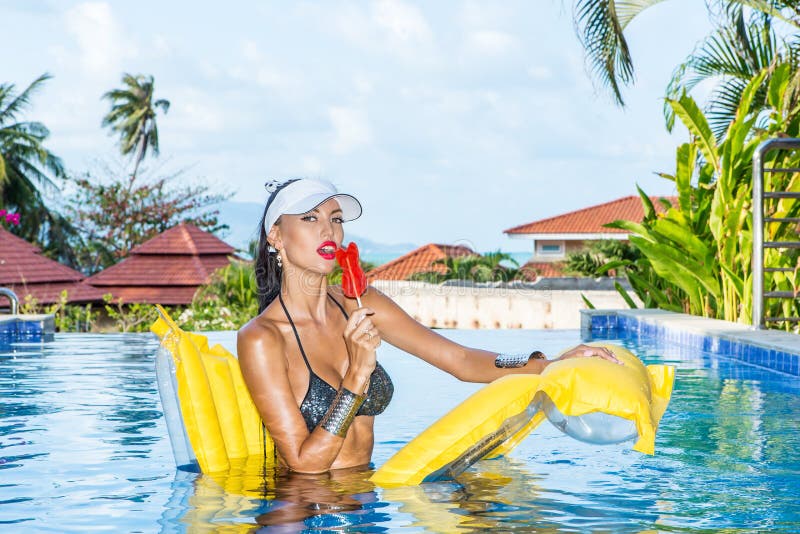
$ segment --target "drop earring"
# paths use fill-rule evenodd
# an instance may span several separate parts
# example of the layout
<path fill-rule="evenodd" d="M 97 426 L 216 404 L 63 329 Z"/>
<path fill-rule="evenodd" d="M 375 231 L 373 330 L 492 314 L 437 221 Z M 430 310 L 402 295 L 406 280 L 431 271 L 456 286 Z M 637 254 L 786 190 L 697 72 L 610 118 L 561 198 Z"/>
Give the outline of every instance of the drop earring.
<path fill-rule="evenodd" d="M 277 264 L 279 269 L 282 269 L 282 259 L 280 253 L 276 253 L 276 258 Z"/>

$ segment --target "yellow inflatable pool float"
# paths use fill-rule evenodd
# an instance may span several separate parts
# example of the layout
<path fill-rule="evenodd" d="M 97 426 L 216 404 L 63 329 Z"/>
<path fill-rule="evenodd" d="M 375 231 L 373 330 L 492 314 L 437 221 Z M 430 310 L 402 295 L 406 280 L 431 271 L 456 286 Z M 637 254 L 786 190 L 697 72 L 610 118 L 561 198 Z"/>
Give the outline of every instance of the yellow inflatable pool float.
<path fill-rule="evenodd" d="M 157 306 L 159 317 L 150 329 L 162 340 L 156 359 L 157 381 L 174 455 L 179 468 L 207 473 L 228 472 L 235 465 L 252 464 L 254 460 L 246 460 L 251 457 L 260 458 L 263 467 L 271 467 L 274 462 L 273 443 L 266 432 L 245 383 L 236 357 L 219 345 L 209 347 L 207 337 L 181 330 L 161 306 Z"/>
<path fill-rule="evenodd" d="M 655 431 L 670 399 L 674 377 L 674 368 L 666 365 L 644 366 L 637 357 L 624 348 L 611 344 L 593 343 L 611 349 L 623 365 L 596 358 L 574 358 L 552 363 L 539 375 L 509 375 L 494 381 L 474 394 L 433 424 L 399 451 L 375 472 L 370 480 L 381 486 L 413 485 L 456 477 L 478 459 L 495 457 L 508 453 L 546 418 L 568 435 L 592 443 L 616 443 L 635 439 L 634 450 L 649 454 L 654 454 Z"/>
<path fill-rule="evenodd" d="M 609 347 L 624 364 L 620 365 L 597 358 L 574 358 L 550 364 L 541 375 L 508 375 L 485 386 L 432 425 L 399 451 L 374 473 L 371 481 L 382 486 L 400 486 L 453 478 L 480 459 L 500 456 L 509 452 L 546 418 L 568 435 L 592 443 L 616 443 L 635 439 L 634 450 L 653 455 L 656 428 L 670 400 L 675 369 L 665 365 L 644 366 L 637 357 L 622 347 L 599 343 L 593 345 Z M 150 329 L 162 340 L 156 360 L 158 385 L 176 464 L 181 469 L 212 474 L 229 473 L 247 464 L 249 471 L 275 467 L 274 447 L 247 389 L 236 357 L 219 345 L 209 347 L 207 337 L 181 330 L 162 307 L 158 306 L 159 318 Z"/>

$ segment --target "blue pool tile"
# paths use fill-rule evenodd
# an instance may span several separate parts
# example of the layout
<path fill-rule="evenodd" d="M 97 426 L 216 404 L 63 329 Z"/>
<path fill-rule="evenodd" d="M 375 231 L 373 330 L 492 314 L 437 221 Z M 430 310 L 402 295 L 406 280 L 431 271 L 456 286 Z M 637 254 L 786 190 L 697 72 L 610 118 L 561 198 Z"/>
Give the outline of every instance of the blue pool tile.
<path fill-rule="evenodd" d="M 12 320 L 7 319 L 0 322 L 0 334 L 4 337 L 15 337 L 18 331 L 17 326 L 17 320 Z"/>
<path fill-rule="evenodd" d="M 659 321 L 657 316 L 599 314 L 592 315 L 591 321 L 592 331 L 600 336 L 607 335 L 613 330 L 616 335 L 635 338 L 655 339 L 662 342 L 682 345 L 707 354 L 713 358 L 715 354 L 757 366 L 795 375 L 800 377 L 800 354 L 786 352 L 782 350 L 756 346 L 737 338 L 735 333 L 731 338 L 719 337 L 699 332 L 684 331 Z"/>

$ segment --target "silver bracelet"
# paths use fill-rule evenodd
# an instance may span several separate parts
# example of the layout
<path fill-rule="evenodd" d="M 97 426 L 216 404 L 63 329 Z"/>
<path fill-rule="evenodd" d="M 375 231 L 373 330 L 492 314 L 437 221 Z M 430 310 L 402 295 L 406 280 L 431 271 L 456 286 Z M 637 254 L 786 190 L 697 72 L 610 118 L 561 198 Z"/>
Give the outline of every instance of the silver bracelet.
<path fill-rule="evenodd" d="M 357 395 L 342 386 L 338 391 L 330 407 L 323 417 L 319 424 L 322 428 L 335 435 L 344 438 L 348 430 L 365 398 L 363 395 Z"/>
<path fill-rule="evenodd" d="M 495 367 L 500 368 L 515 368 L 524 367 L 530 359 L 545 359 L 544 354 L 540 351 L 535 351 L 527 355 L 523 353 L 517 354 L 498 354 L 495 360 Z"/>

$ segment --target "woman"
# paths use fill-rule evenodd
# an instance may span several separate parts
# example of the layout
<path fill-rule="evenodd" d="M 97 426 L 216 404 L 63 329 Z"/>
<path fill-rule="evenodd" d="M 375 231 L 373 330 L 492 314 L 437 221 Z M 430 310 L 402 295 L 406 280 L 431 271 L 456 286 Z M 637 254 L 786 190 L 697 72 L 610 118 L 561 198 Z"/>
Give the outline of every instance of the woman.
<path fill-rule="evenodd" d="M 262 221 L 256 271 L 260 294 L 260 314 L 238 331 L 238 354 L 244 378 L 266 427 L 275 444 L 280 463 L 296 472 L 311 473 L 369 465 L 373 446 L 373 420 L 390 402 L 393 390 L 391 379 L 376 361 L 376 350 L 384 340 L 463 381 L 486 383 L 509 373 L 539 373 L 550 363 L 538 350 L 528 355 L 505 355 L 462 346 L 445 338 L 415 321 L 388 297 L 370 286 L 361 298 L 364 307 L 358 308 L 355 300 L 345 297 L 340 286 L 327 286 L 326 277 L 335 267 L 334 252 L 343 244 L 343 223 L 361 216 L 361 204 L 352 196 L 338 193 L 333 185 L 322 180 L 303 179 L 268 184 L 270 194 Z M 617 361 L 607 349 L 580 345 L 560 357 L 595 356 Z"/>

